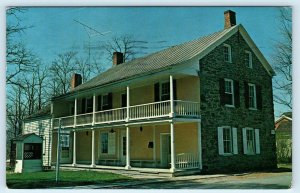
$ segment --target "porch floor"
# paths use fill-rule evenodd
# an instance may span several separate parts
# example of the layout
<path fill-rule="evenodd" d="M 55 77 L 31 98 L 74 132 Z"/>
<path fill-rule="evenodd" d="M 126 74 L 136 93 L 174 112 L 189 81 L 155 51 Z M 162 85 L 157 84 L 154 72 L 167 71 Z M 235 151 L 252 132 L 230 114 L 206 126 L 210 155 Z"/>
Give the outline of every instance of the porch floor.
<path fill-rule="evenodd" d="M 176 172 L 175 173 L 170 171 L 170 169 L 152 168 L 143 168 L 133 167 L 129 170 L 124 167 L 118 166 L 111 166 L 97 165 L 94 167 L 90 166 L 92 165 L 84 164 L 76 164 L 76 167 L 71 164 L 62 164 L 61 163 L 60 168 L 70 170 L 78 170 L 99 171 L 105 171 L 124 175 L 135 178 L 155 178 L 159 177 L 163 178 L 170 177 L 178 176 L 195 174 L 200 173 L 200 169 L 196 169 L 176 170 Z"/>

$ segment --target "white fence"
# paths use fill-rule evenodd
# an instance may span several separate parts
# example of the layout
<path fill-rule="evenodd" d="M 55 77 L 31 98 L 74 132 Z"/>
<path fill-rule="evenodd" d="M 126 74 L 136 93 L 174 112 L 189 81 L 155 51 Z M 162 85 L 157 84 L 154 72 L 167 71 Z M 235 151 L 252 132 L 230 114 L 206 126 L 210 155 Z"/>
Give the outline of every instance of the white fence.
<path fill-rule="evenodd" d="M 152 118 L 165 117 L 170 115 L 171 111 L 171 100 L 166 100 L 168 101 L 163 101 L 131 106 L 129 108 L 129 120 L 147 119 Z M 94 123 L 96 124 L 112 122 L 125 121 L 127 118 L 127 108 L 125 107 L 123 108 L 119 108 L 101 111 L 95 112 L 95 118 Z M 197 102 L 174 100 L 174 115 L 178 117 L 194 117 L 192 118 L 200 117 L 200 104 Z M 88 125 L 93 123 L 93 113 L 89 113 L 85 114 L 81 114 L 76 116 L 76 124 L 74 120 L 75 116 L 61 117 L 62 125 L 64 127 L 70 127 L 76 125 Z M 54 120 L 54 127 L 58 127 L 59 117 Z"/>
<path fill-rule="evenodd" d="M 176 155 L 176 159 L 175 165 L 176 163 L 176 168 L 181 169 L 198 168 L 199 166 L 199 156 L 197 154 L 189 153 L 181 153 Z"/>

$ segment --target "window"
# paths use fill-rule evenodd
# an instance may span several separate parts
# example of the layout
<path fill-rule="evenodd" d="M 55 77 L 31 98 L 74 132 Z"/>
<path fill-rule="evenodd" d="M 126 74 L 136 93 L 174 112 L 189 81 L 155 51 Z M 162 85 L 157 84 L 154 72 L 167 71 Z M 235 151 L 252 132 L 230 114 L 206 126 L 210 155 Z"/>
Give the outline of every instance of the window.
<path fill-rule="evenodd" d="M 122 93 L 121 96 L 121 107 L 126 107 L 127 105 L 127 94 L 126 93 Z"/>
<path fill-rule="evenodd" d="M 222 155 L 227 155 L 238 154 L 237 143 L 237 129 L 233 127 L 228 126 L 224 126 L 222 127 L 218 127 L 218 138 L 219 154 Z"/>
<path fill-rule="evenodd" d="M 87 98 L 86 103 L 86 113 L 94 112 L 93 111 L 93 98 L 91 97 L 92 98 Z"/>
<path fill-rule="evenodd" d="M 69 134 L 61 134 L 61 157 L 64 158 L 69 158 L 70 154 L 70 138 Z"/>
<path fill-rule="evenodd" d="M 161 93 L 160 97 L 161 101 L 168 100 L 170 99 L 170 83 L 168 82 L 163 82 L 165 83 L 161 83 Z"/>
<path fill-rule="evenodd" d="M 101 133 L 101 153 L 108 153 L 108 133 Z"/>
<path fill-rule="evenodd" d="M 259 154 L 260 154 L 260 144 L 259 133 L 259 129 L 247 128 L 243 128 L 243 138 L 244 154 L 250 155 Z"/>
<path fill-rule="evenodd" d="M 233 80 L 227 79 L 225 79 L 225 105 L 228 106 L 234 106 L 234 93 Z"/>
<path fill-rule="evenodd" d="M 248 85 L 249 87 L 249 108 L 251 109 L 255 109 L 257 108 L 256 99 L 256 88 L 254 84 L 249 83 Z"/>
<path fill-rule="evenodd" d="M 112 93 L 107 93 L 109 94 L 99 95 L 98 94 L 98 99 L 97 104 L 98 102 L 98 108 L 97 106 L 98 111 L 111 109 L 112 107 Z"/>
<path fill-rule="evenodd" d="M 224 61 L 227 62 L 231 63 L 232 61 L 232 59 L 231 46 L 227 44 L 224 44 Z"/>
<path fill-rule="evenodd" d="M 25 143 L 24 146 L 24 160 L 30 160 L 37 159 L 41 159 L 42 151 L 42 144 L 40 143 Z"/>
<path fill-rule="evenodd" d="M 252 53 L 249 51 L 245 51 L 245 64 L 248 68 L 252 68 Z"/>
<path fill-rule="evenodd" d="M 101 132 L 100 138 L 101 136 L 100 141 L 100 145 L 101 145 L 100 149 L 102 154 L 111 154 L 109 155 L 115 154 L 116 145 L 115 138 L 115 133 L 107 132 L 103 132 L 102 134 Z"/>

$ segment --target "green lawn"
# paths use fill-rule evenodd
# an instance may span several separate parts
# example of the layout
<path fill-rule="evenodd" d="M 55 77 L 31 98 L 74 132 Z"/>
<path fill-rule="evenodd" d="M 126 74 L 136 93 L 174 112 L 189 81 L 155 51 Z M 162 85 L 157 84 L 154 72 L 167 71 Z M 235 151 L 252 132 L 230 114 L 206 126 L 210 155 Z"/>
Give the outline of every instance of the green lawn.
<path fill-rule="evenodd" d="M 113 182 L 128 181 L 132 178 L 116 174 L 106 172 L 84 171 L 60 171 L 60 180 L 57 184 L 55 181 L 55 171 L 48 171 L 46 172 L 22 173 L 21 174 L 11 173 L 7 173 L 6 178 L 7 176 L 7 187 L 15 189 L 22 189 L 43 188 L 56 187 L 81 185 L 102 184 L 109 184 Z"/>

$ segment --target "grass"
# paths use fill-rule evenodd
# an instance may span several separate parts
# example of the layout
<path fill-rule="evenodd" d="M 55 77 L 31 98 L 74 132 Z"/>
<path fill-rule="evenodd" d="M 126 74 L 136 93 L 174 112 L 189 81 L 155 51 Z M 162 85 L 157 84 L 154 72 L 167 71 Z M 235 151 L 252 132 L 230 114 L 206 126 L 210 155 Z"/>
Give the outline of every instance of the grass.
<path fill-rule="evenodd" d="M 131 178 L 117 174 L 110 173 L 106 172 L 84 171 L 60 171 L 60 180 L 57 184 L 55 181 L 55 171 L 48 171 L 46 172 L 22 173 L 6 173 L 7 181 L 7 187 L 14 189 L 24 189 L 47 188 L 53 187 L 74 186 L 86 185 L 97 184 L 109 184 L 114 182 L 129 181 Z"/>

